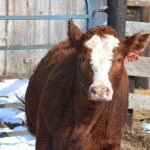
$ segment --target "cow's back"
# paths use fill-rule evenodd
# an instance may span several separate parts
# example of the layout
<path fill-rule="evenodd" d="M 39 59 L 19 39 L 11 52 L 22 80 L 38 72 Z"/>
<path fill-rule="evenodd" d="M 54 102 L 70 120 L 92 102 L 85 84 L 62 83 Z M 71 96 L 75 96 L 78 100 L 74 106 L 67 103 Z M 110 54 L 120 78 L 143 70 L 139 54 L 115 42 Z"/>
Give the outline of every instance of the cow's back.
<path fill-rule="evenodd" d="M 51 72 L 55 67 L 60 60 L 69 55 L 72 53 L 72 49 L 70 45 L 67 41 L 63 41 L 52 48 L 42 60 L 37 67 L 30 79 L 28 87 L 26 92 L 25 99 L 25 109 L 27 120 L 27 125 L 29 129 L 30 132 L 34 135 L 35 135 L 36 125 L 37 116 L 37 112 L 39 104 L 43 89 L 47 79 Z"/>

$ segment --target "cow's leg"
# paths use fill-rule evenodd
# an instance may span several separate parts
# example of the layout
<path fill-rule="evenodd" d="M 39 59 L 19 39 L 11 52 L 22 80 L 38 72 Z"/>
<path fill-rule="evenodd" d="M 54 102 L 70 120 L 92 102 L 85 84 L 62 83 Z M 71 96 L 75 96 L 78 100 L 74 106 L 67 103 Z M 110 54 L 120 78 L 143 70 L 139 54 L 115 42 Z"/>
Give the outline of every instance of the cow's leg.
<path fill-rule="evenodd" d="M 44 139 L 38 138 L 36 138 L 36 150 L 53 150 L 52 147 L 51 141 L 49 141 L 47 137 L 43 138 L 45 137 L 41 137 Z"/>
<path fill-rule="evenodd" d="M 43 117 L 39 115 L 37 122 L 37 126 L 36 137 L 36 150 L 52 150 L 52 144 L 50 136 L 48 133 L 47 129 L 44 123 Z"/>
<path fill-rule="evenodd" d="M 120 150 L 120 144 L 112 144 L 114 145 L 110 145 L 107 147 L 103 148 L 103 150 Z"/>
<path fill-rule="evenodd" d="M 114 144 L 110 150 L 120 150 L 120 144 L 116 144 L 115 146 Z"/>

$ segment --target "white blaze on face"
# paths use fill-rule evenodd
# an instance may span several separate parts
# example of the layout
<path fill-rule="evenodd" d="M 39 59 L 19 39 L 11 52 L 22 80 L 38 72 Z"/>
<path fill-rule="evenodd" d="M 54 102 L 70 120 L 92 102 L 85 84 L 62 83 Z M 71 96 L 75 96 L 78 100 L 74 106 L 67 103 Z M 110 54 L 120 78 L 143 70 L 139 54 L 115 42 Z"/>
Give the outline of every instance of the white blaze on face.
<path fill-rule="evenodd" d="M 119 46 L 119 40 L 113 36 L 108 34 L 105 34 L 105 38 L 101 38 L 101 37 L 97 35 L 93 35 L 85 44 L 86 47 L 92 50 L 91 53 L 91 59 L 90 63 L 93 71 L 93 82 L 90 87 L 95 87 L 101 85 L 102 85 L 109 88 L 111 93 L 110 95 L 110 99 L 112 98 L 113 92 L 111 82 L 110 82 L 108 74 L 112 65 L 112 61 L 114 53 L 113 52 L 114 49 Z"/>

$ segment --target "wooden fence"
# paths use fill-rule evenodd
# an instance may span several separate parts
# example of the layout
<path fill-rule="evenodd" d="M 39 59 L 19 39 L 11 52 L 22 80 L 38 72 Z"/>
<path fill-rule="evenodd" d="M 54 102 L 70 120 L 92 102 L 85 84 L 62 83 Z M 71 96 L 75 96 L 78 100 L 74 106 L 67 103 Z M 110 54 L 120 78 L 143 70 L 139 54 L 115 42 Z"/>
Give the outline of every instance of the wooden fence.
<path fill-rule="evenodd" d="M 150 57 L 140 57 L 140 60 L 133 62 L 129 62 L 125 63 L 125 66 L 127 70 L 129 76 L 142 77 L 149 77 L 150 79 Z M 138 94 L 130 93 L 129 98 L 129 108 L 134 109 L 139 109 L 150 110 L 150 95 L 142 95 Z"/>
<path fill-rule="evenodd" d="M 150 31 L 150 1 L 148 0 L 128 0 L 128 10 L 126 26 L 126 36 L 131 36 L 136 33 L 144 30 L 146 31 Z M 139 61 L 135 62 L 126 63 L 126 66 L 129 76 L 131 76 L 130 79 L 132 85 L 131 88 L 131 92 L 134 92 L 134 88 L 137 87 L 147 88 L 150 87 L 150 43 L 149 44 Z M 130 92 L 129 103 L 129 108 L 134 108 L 132 109 L 138 108 L 146 110 L 150 110 L 150 95 L 142 95 L 131 93 Z"/>

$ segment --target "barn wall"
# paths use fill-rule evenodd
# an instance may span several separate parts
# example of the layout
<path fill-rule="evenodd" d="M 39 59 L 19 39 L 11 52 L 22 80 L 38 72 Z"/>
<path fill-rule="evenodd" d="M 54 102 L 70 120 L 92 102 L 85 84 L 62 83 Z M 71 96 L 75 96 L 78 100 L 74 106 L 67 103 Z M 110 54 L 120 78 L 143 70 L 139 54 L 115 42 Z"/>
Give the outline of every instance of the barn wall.
<path fill-rule="evenodd" d="M 5 46 L 6 44 L 6 21 L 0 21 L 0 44 L 1 46 Z M 5 72 L 5 51 L 0 51 L 0 74 L 4 74 Z M 0 13 L 1 15 L 5 15 L 6 13 L 6 1 L 2 0 L 0 0 L 0 2 L 1 6 L 4 6 L 0 8 L 2 9 L 0 9 Z"/>
<path fill-rule="evenodd" d="M 127 20 L 131 21 L 136 21 L 144 23 L 148 22 L 146 23 L 149 23 L 150 21 L 150 7 L 128 7 L 128 10 L 130 10 L 130 12 L 136 12 L 134 13 L 128 14 L 127 16 Z M 141 88 L 145 89 L 150 88 L 150 80 L 149 78 L 141 77 L 135 77 L 131 79 L 134 80 L 133 83 L 135 86 L 135 88 Z M 147 47 L 143 53 L 142 52 L 142 56 L 150 57 L 150 42 Z M 135 26 L 138 24 L 135 22 L 132 25 L 130 31 L 132 28 L 132 32 L 134 28 L 136 32 L 139 31 L 141 31 L 143 28 L 141 25 L 142 29 L 140 29 L 140 26 Z M 145 30 L 148 30 L 149 28 L 149 24 L 147 24 L 147 28 L 143 29 Z"/>
<path fill-rule="evenodd" d="M 53 20 L 49 21 L 45 20 L 45 21 L 40 20 L 32 21 L 15 21 L 9 20 L 11 21 L 0 21 L 0 46 L 11 45 L 30 45 L 37 44 L 53 44 L 57 43 L 62 40 L 66 39 L 67 27 L 67 20 Z M 86 6 L 84 0 L 22 0 L 24 1 L 16 0 L 0 0 L 1 7 L 0 11 L 0 15 L 18 15 L 16 16 L 23 15 L 57 15 L 86 14 Z M 48 49 L 41 49 L 37 50 L 6 50 L 0 51 L 0 75 L 7 74 L 5 75 L 20 74 L 31 74 L 36 66 L 44 55 L 47 53 Z M 79 27 L 82 31 L 86 31 L 86 20 L 75 20 L 75 22 Z"/>

